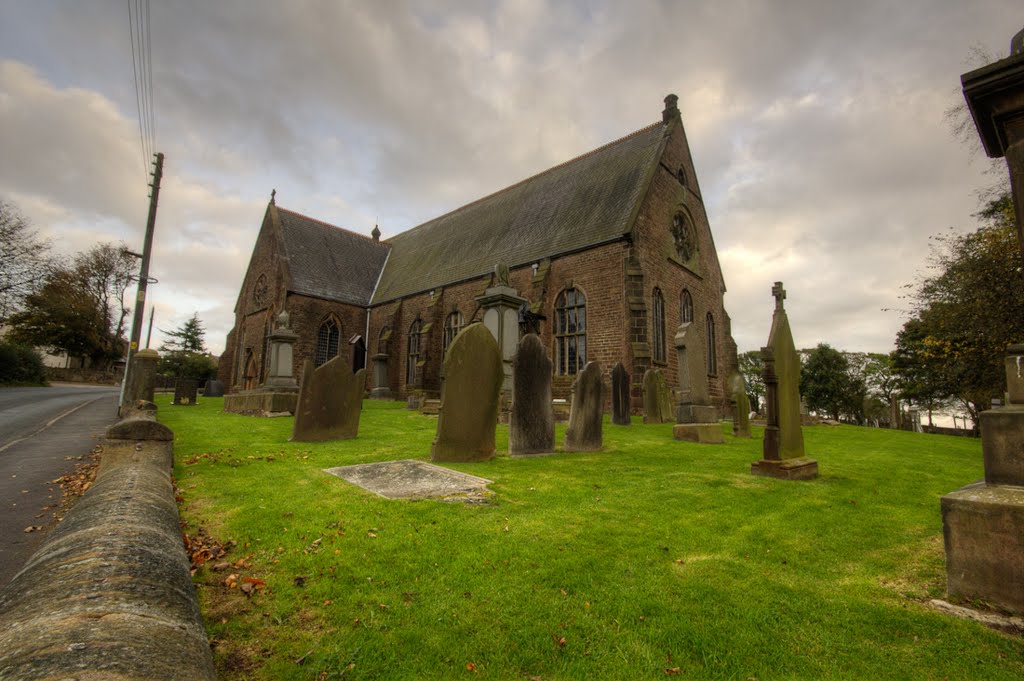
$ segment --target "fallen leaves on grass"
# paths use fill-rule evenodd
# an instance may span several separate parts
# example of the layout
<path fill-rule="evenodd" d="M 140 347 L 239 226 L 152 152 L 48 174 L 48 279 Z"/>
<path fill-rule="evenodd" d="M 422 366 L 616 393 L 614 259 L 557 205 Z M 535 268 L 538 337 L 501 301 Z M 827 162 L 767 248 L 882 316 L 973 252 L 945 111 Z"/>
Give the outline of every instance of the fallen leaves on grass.
<path fill-rule="evenodd" d="M 475 673 L 476 671 L 477 673 L 477 666 L 472 662 L 467 662 L 466 667 L 467 671 Z"/>
<path fill-rule="evenodd" d="M 681 667 L 673 667 L 671 668 L 665 668 L 664 671 L 665 674 L 671 676 L 679 675 L 681 672 Z"/>
<path fill-rule="evenodd" d="M 27 527 L 24 530 L 25 533 L 30 533 L 42 530 L 43 528 L 42 526 L 34 525 Z"/>
<path fill-rule="evenodd" d="M 197 569 L 208 562 L 221 558 L 227 554 L 228 548 L 219 541 L 209 535 L 200 527 L 194 536 L 183 532 L 183 541 L 185 549 L 190 561 L 193 576 Z M 219 563 L 214 569 L 221 568 L 223 564 Z"/>

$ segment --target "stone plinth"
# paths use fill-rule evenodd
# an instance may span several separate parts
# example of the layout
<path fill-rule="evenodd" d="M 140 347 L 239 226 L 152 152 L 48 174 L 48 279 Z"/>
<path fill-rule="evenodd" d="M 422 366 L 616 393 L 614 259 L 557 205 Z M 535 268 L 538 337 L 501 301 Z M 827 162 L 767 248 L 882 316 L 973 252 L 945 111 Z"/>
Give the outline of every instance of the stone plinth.
<path fill-rule="evenodd" d="M 132 357 L 133 368 L 129 375 L 129 382 L 124 397 L 124 404 L 131 404 L 141 399 L 150 402 L 154 401 L 156 367 L 160 356 L 156 351 L 147 348 L 136 352 Z"/>
<path fill-rule="evenodd" d="M 385 353 L 378 353 L 371 357 L 373 372 L 373 382 L 374 386 L 370 392 L 370 398 L 380 400 L 389 400 L 393 398 L 393 394 L 389 386 L 389 378 L 388 363 L 389 355 Z"/>
<path fill-rule="evenodd" d="M 673 437 L 677 440 L 706 444 L 721 444 L 725 441 L 721 425 L 718 423 L 706 423 L 678 423 L 673 426 Z"/>
<path fill-rule="evenodd" d="M 1024 487 L 1024 405 L 1012 404 L 1007 406 L 986 411 L 980 414 L 980 425 L 985 474 L 985 482 L 991 485 L 1015 485 Z"/>
<path fill-rule="evenodd" d="M 760 476 L 788 480 L 809 480 L 818 477 L 818 465 L 816 460 L 804 457 L 775 460 L 762 460 L 751 463 L 751 474 Z"/>
<path fill-rule="evenodd" d="M 281 392 L 257 390 L 252 390 L 226 395 L 224 399 L 224 411 L 248 415 L 263 416 L 288 413 L 293 415 L 297 407 L 298 391 L 290 392 Z"/>
<path fill-rule="evenodd" d="M 986 484 L 978 481 L 942 497 L 941 501 L 946 557 L 947 589 L 951 596 L 981 600 L 1017 613 L 1024 613 L 1024 487 Z"/>

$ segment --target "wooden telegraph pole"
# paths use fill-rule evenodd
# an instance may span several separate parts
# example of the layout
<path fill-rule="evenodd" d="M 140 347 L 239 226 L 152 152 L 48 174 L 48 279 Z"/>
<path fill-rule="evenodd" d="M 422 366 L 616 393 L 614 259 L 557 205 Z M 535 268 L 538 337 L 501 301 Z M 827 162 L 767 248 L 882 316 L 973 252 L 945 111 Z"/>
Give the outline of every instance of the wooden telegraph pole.
<path fill-rule="evenodd" d="M 131 336 L 121 393 L 120 406 L 124 406 L 126 387 L 129 383 L 132 366 L 132 358 L 139 349 L 139 344 L 143 322 L 147 287 L 150 280 L 149 275 L 149 268 L 162 173 L 164 155 L 157 152 L 153 177 L 153 182 L 149 185 L 152 189 L 140 268 L 136 298 L 133 313 L 133 320 L 131 328 Z"/>

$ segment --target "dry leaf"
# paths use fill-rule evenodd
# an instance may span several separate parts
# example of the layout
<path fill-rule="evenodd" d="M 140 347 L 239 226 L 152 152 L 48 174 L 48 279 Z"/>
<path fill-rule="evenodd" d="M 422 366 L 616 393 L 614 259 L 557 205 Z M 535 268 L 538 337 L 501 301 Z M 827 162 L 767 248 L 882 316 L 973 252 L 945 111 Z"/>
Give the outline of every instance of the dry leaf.
<path fill-rule="evenodd" d="M 680 667 L 673 667 L 671 668 L 665 668 L 664 673 L 671 676 L 678 675 L 682 672 Z"/>
<path fill-rule="evenodd" d="M 466 669 L 471 672 L 472 672 L 476 673 L 477 669 L 476 665 L 472 662 L 468 662 L 466 665 Z"/>

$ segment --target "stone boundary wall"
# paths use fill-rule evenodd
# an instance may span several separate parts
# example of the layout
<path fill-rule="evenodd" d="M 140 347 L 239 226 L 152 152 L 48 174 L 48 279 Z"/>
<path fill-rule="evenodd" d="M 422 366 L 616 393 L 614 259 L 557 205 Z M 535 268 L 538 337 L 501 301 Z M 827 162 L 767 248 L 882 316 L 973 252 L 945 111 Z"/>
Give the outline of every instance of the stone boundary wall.
<path fill-rule="evenodd" d="M 116 385 L 120 383 L 123 376 L 123 369 L 113 369 L 107 370 L 52 367 L 44 367 L 45 376 L 49 381 L 56 382 L 83 383 L 110 385 Z"/>
<path fill-rule="evenodd" d="M 183 544 L 171 477 L 174 433 L 155 420 L 155 412 L 130 410 L 128 417 L 108 429 L 96 481 L 0 595 L 0 679 L 216 679 L 213 664 Z"/>

